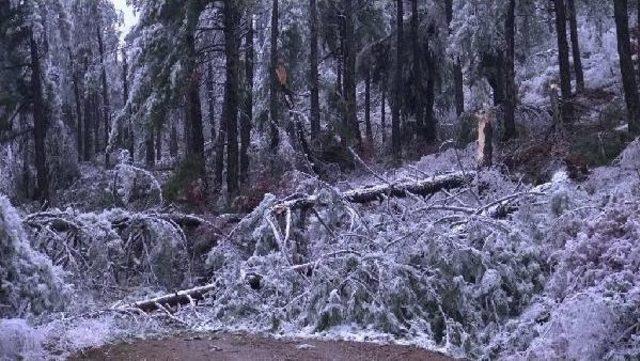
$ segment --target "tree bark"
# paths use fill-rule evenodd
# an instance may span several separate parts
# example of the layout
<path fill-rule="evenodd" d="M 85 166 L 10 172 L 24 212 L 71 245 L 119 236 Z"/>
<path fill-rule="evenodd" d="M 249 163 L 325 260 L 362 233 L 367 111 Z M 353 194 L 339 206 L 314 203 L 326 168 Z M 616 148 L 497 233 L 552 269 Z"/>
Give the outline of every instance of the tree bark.
<path fill-rule="evenodd" d="M 128 102 L 129 92 L 128 69 L 128 63 L 126 50 L 122 49 L 123 66 L 122 71 L 122 77 L 123 99 L 123 106 L 126 110 L 126 103 Z M 133 125 L 132 119 L 129 117 L 128 123 L 126 126 L 126 146 L 128 150 L 131 160 L 135 162 L 135 143 Z"/>
<path fill-rule="evenodd" d="M 568 124 L 571 120 L 571 106 L 570 102 L 571 94 L 571 89 L 570 66 L 568 45 L 566 35 L 566 17 L 564 0 L 554 0 L 556 31 L 557 38 L 560 74 L 560 85 L 562 101 L 562 117 L 563 123 Z"/>
<path fill-rule="evenodd" d="M 457 172 L 449 174 L 435 176 L 416 181 L 405 182 L 397 184 L 386 184 L 354 189 L 344 192 L 340 195 L 348 202 L 362 204 L 377 201 L 381 201 L 388 197 L 404 198 L 410 195 L 426 196 L 434 194 L 442 190 L 455 189 L 470 184 L 475 177 L 475 172 Z M 309 208 L 320 204 L 321 200 L 315 195 L 292 199 L 272 207 L 276 210 L 299 209 Z"/>
<path fill-rule="evenodd" d="M 460 64 L 459 59 L 455 58 L 457 59 L 453 59 L 453 74 L 455 103 L 456 113 L 459 117 L 464 111 L 464 88 L 462 68 Z M 450 25 L 453 19 L 453 0 L 446 0 L 446 12 L 447 24 Z"/>
<path fill-rule="evenodd" d="M 383 80 L 384 84 L 381 90 L 381 124 L 382 140 L 383 144 L 386 143 L 386 80 Z"/>
<path fill-rule="evenodd" d="M 155 143 L 153 126 L 151 125 L 148 130 L 146 134 L 145 147 L 145 163 L 148 169 L 153 169 L 155 166 Z"/>
<path fill-rule="evenodd" d="M 400 115 L 402 100 L 402 91 L 403 53 L 403 43 L 404 39 L 403 32 L 403 0 L 396 0 L 397 13 L 396 16 L 397 27 L 396 36 L 396 60 L 393 86 L 394 98 L 392 110 L 392 132 L 391 136 L 392 140 L 392 155 L 395 162 L 399 162 L 401 158 L 400 129 Z"/>
<path fill-rule="evenodd" d="M 245 88 L 244 111 L 241 119 L 240 152 L 240 183 L 247 184 L 249 177 L 250 160 L 248 151 L 250 146 L 250 140 L 253 118 L 253 93 L 254 71 L 254 30 L 253 17 L 249 21 L 248 30 L 245 39 L 245 75 L 246 81 Z"/>
<path fill-rule="evenodd" d="M 186 121 L 189 132 L 185 135 L 188 139 L 185 155 L 188 160 L 193 163 L 196 173 L 196 177 L 202 178 L 206 185 L 205 164 L 203 123 L 200 94 L 200 75 L 197 68 L 198 55 L 196 51 L 196 43 L 195 36 L 197 29 L 197 25 L 201 9 L 201 2 L 197 1 L 188 1 L 186 27 L 186 72 L 188 77 L 186 88 L 187 93 L 186 96 Z"/>
<path fill-rule="evenodd" d="M 424 124 L 425 122 L 424 116 L 425 110 L 425 104 L 423 104 L 423 93 L 424 95 L 422 72 L 422 60 L 423 56 L 420 45 L 419 23 L 418 0 L 412 0 L 411 3 L 412 7 L 411 26 L 412 49 L 413 63 L 413 77 L 412 81 L 413 89 L 413 107 L 415 111 L 416 124 L 419 136 L 422 140 L 426 140 L 429 137 L 427 133 L 428 125 Z"/>
<path fill-rule="evenodd" d="M 356 81 L 355 32 L 354 27 L 354 7 L 353 0 L 344 0 L 344 31 L 343 36 L 344 46 L 343 50 L 344 66 L 344 91 L 345 111 L 344 126 L 346 142 L 350 146 L 355 145 L 357 148 L 361 146 L 361 135 L 357 118 Z"/>
<path fill-rule="evenodd" d="M 310 68 L 309 72 L 310 90 L 310 112 L 311 134 L 312 139 L 316 138 L 319 134 L 320 130 L 320 116 L 319 93 L 318 66 L 318 14 L 316 0 L 310 0 L 309 4 L 310 10 Z"/>
<path fill-rule="evenodd" d="M 583 92 L 585 87 L 584 78 L 579 41 L 579 37 L 577 25 L 577 15 L 575 3 L 575 0 L 567 0 L 567 6 L 569 14 L 570 35 L 572 48 L 572 52 L 574 64 L 574 69 L 576 81 L 576 88 L 577 92 Z"/>
<path fill-rule="evenodd" d="M 170 139 L 169 149 L 170 155 L 175 158 L 178 154 L 178 136 L 176 126 L 172 124 L 171 128 Z"/>
<path fill-rule="evenodd" d="M 78 160 L 82 160 L 83 156 L 83 148 L 82 115 L 82 101 L 80 92 L 79 81 L 76 67 L 74 61 L 73 53 L 70 47 L 67 48 L 69 57 L 72 74 L 73 87 L 75 103 L 76 117 L 76 143 L 78 156 Z"/>
<path fill-rule="evenodd" d="M 231 197 L 238 193 L 238 138 L 237 134 L 238 124 L 238 100 L 239 62 L 239 38 L 240 16 L 237 5 L 230 1 L 226 1 L 224 7 L 224 33 L 225 39 L 226 73 L 223 114 L 223 119 L 226 123 L 227 163 L 227 172 L 226 176 L 228 193 Z"/>
<path fill-rule="evenodd" d="M 104 140 L 105 162 L 105 166 L 108 170 L 110 166 L 110 158 L 108 148 L 111 126 L 111 118 L 110 120 L 111 113 L 109 96 L 109 92 L 104 55 L 104 47 L 102 35 L 101 22 L 99 19 L 96 31 L 98 42 L 98 46 L 100 58 L 101 70 L 102 93 L 103 109 L 102 115 L 104 127 Z"/>
<path fill-rule="evenodd" d="M 505 58 L 505 87 L 504 122 L 505 131 L 503 136 L 504 140 L 509 140 L 516 137 L 515 117 L 515 113 L 517 97 L 517 88 L 515 82 L 515 10 L 516 0 L 509 0 L 506 17 L 505 28 L 506 47 Z"/>
<path fill-rule="evenodd" d="M 276 70 L 278 65 L 278 48 L 279 26 L 279 0 L 272 0 L 271 28 L 270 49 L 270 63 L 269 67 L 270 79 L 270 96 L 269 94 L 270 126 L 271 140 L 270 145 L 271 149 L 275 152 L 279 144 L 279 136 L 278 131 L 279 115 L 278 92 L 279 87 Z"/>
<path fill-rule="evenodd" d="M 30 41 L 31 80 L 30 82 L 32 101 L 32 108 L 34 123 L 34 136 L 35 164 L 37 175 L 37 188 L 34 197 L 41 201 L 49 201 L 49 179 L 45 144 L 46 142 L 48 123 L 45 111 L 45 107 L 41 79 L 41 67 L 37 44 L 34 38 L 32 30 L 29 31 Z"/>
<path fill-rule="evenodd" d="M 162 158 L 162 140 L 163 142 L 162 132 L 163 128 L 161 124 L 156 128 L 155 135 L 156 139 L 155 140 L 155 147 L 156 161 L 160 161 Z"/>
<path fill-rule="evenodd" d="M 373 145 L 374 142 L 373 138 L 371 122 L 371 77 L 370 72 L 367 68 L 365 78 L 365 128 L 367 140 L 369 145 Z"/>
<path fill-rule="evenodd" d="M 216 139 L 215 122 L 215 99 L 214 82 L 214 78 L 212 62 L 207 62 L 207 75 L 206 84 L 208 107 L 208 117 L 210 128 L 210 138 L 213 143 Z"/>
<path fill-rule="evenodd" d="M 616 0 L 614 3 L 614 15 L 616 24 L 618 48 L 623 87 L 629 121 L 629 133 L 636 135 L 640 134 L 640 99 L 636 82 L 631 54 L 630 38 L 629 33 L 627 0 Z"/>

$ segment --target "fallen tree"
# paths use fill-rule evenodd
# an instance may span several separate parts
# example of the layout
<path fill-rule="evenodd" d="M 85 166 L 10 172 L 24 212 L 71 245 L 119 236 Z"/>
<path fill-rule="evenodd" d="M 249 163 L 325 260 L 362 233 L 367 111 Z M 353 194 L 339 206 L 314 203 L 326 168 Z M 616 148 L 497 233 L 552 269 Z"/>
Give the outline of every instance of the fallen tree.
<path fill-rule="evenodd" d="M 191 304 L 195 305 L 197 301 L 203 300 L 206 294 L 215 288 L 215 284 L 207 284 L 209 285 L 200 286 L 149 299 L 139 301 L 125 305 L 112 307 L 116 310 L 140 310 L 146 313 L 152 312 L 158 310 L 165 310 L 181 305 Z"/>
<path fill-rule="evenodd" d="M 386 197 L 391 197 L 402 198 L 411 195 L 426 196 L 431 195 L 443 190 L 458 188 L 471 183 L 475 177 L 475 172 L 457 172 L 453 173 L 435 176 L 416 181 L 407 181 L 399 183 L 392 183 L 354 189 L 341 193 L 343 199 L 351 203 L 357 203 L 362 204 L 382 200 Z M 319 197 L 316 195 L 311 195 L 289 199 L 273 207 L 277 211 L 303 209 L 319 205 Z"/>

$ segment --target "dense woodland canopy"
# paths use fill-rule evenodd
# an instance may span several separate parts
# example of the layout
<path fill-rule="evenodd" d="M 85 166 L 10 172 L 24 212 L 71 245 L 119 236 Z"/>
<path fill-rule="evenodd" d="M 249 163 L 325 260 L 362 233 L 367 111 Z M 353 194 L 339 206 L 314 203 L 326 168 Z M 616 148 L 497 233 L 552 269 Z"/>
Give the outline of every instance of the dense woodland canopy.
<path fill-rule="evenodd" d="M 295 168 L 329 178 L 335 167 L 345 172 L 354 167 L 353 151 L 368 159 L 391 160 L 396 164 L 436 150 L 443 141 L 461 136 L 451 129 L 465 116 L 483 110 L 494 111 L 501 143 L 526 135 L 518 131 L 517 118 L 523 118 L 519 90 L 522 74 L 555 32 L 558 51 L 559 116 L 564 124 L 572 123 L 571 101 L 585 90 L 577 16 L 582 12 L 586 26 L 601 27 L 615 14 L 624 92 L 631 134 L 638 133 L 640 110 L 633 58 L 637 47 L 629 23 L 630 9 L 625 1 L 486 1 L 375 1 L 285 1 L 131 1 L 140 21 L 122 44 L 118 40 L 119 17 L 110 1 L 4 1 L 2 5 L 2 99 L 0 136 L 4 153 L 4 190 L 25 199 L 51 200 L 52 192 L 72 182 L 82 161 L 110 168 L 119 162 L 120 150 L 127 150 L 129 161 L 147 168 L 170 167 L 179 170 L 173 181 L 177 193 L 201 182 L 207 201 L 225 197 L 227 205 L 258 181 L 276 183 L 286 170 Z"/>
<path fill-rule="evenodd" d="M 0 317 L 60 310 L 68 274 L 106 303 L 109 291 L 123 296 L 134 287 L 171 291 L 217 281 L 205 290 L 216 294 L 210 313 L 221 322 L 246 322 L 252 327 L 274 330 L 311 329 L 318 333 L 342 324 L 411 339 L 428 338 L 426 345 L 471 358 L 504 357 L 512 351 L 559 359 L 588 354 L 588 359 L 640 357 L 638 250 L 636 168 L 640 122 L 640 1 L 615 0 L 127 0 L 139 19 L 127 36 L 119 32 L 124 18 L 110 0 L 0 0 L 0 251 L 0 279 Z M 563 316 L 601 309 L 604 304 L 617 306 L 615 316 L 603 318 L 593 350 L 533 341 L 555 337 L 553 332 L 527 330 L 550 324 L 580 330 Z M 608 301 L 584 305 L 577 298 L 585 290 Z M 179 315 L 182 324 L 200 324 L 199 315 Z M 20 274 L 38 274 L 20 284 Z M 62 266 L 67 277 L 50 270 Z M 35 300 L 24 307 L 19 297 Z"/>

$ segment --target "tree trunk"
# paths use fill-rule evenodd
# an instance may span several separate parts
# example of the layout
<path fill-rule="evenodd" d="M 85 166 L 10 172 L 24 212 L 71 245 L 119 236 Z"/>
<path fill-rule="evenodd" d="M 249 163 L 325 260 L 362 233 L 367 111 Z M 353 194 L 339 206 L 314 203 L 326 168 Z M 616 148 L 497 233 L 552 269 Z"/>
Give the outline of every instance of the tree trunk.
<path fill-rule="evenodd" d="M 226 73 L 223 115 L 223 119 L 226 123 L 227 161 L 227 172 L 226 176 L 228 192 L 231 198 L 238 193 L 238 141 L 237 137 L 238 119 L 237 121 L 238 109 L 239 53 L 239 38 L 240 16 L 237 5 L 227 1 L 224 7 L 224 33 L 225 39 Z"/>
<path fill-rule="evenodd" d="M 215 103 L 214 78 L 212 62 L 207 62 L 207 75 L 206 84 L 208 107 L 208 114 L 210 129 L 210 138 L 212 142 L 216 142 L 215 119 Z"/>
<path fill-rule="evenodd" d="M 392 140 L 392 153 L 395 163 L 399 162 L 401 158 L 400 129 L 400 115 L 402 100 L 402 90 L 403 54 L 403 16 L 403 0 L 396 0 L 397 9 L 396 20 L 397 24 L 396 39 L 396 60 L 393 87 L 394 100 L 392 110 L 392 132 L 391 136 Z"/>
<path fill-rule="evenodd" d="M 163 128 L 160 124 L 155 131 L 155 135 L 156 139 L 155 140 L 156 160 L 159 161 L 162 159 L 162 139 L 163 141 L 162 132 Z"/>
<path fill-rule="evenodd" d="M 367 68 L 367 72 L 365 78 L 365 119 L 366 135 L 369 145 L 373 145 L 374 142 L 373 138 L 371 122 L 371 77 L 370 72 Z"/>
<path fill-rule="evenodd" d="M 424 122 L 425 103 L 423 105 L 423 96 L 424 92 L 422 74 L 422 60 L 423 56 L 420 45 L 419 23 L 418 0 L 411 0 L 412 7 L 411 28 L 413 67 L 413 77 L 412 81 L 413 89 L 413 107 L 415 110 L 416 125 L 419 137 L 423 140 L 425 140 L 430 136 L 426 133 L 428 126 Z"/>
<path fill-rule="evenodd" d="M 505 30 L 506 45 L 505 60 L 505 93 L 504 116 L 504 126 L 505 128 L 503 137 L 505 141 L 516 137 L 515 117 L 515 113 L 517 93 L 517 88 L 515 82 L 515 6 L 516 0 L 509 0 L 506 17 Z"/>
<path fill-rule="evenodd" d="M 435 94 L 435 86 L 437 74 L 436 71 L 435 59 L 430 49 L 430 45 L 428 41 L 426 41 L 425 47 L 427 71 L 428 73 L 427 86 L 425 90 L 425 132 L 424 130 L 425 140 L 428 144 L 433 144 L 437 138 L 437 126 L 434 114 Z"/>
<path fill-rule="evenodd" d="M 153 126 L 150 126 L 146 133 L 145 148 L 145 163 L 148 169 L 153 169 L 155 166 L 155 150 L 154 133 Z"/>
<path fill-rule="evenodd" d="M 343 49 L 344 67 L 344 79 L 345 123 L 343 126 L 345 130 L 345 137 L 348 145 L 353 146 L 360 147 L 361 143 L 361 135 L 357 118 L 356 80 L 356 68 L 354 20 L 353 14 L 354 10 L 353 0 L 344 0 L 344 30 L 343 37 L 344 45 Z"/>
<path fill-rule="evenodd" d="M 123 106 L 126 110 L 126 104 L 128 101 L 129 93 L 128 70 L 128 63 L 126 51 L 125 49 L 122 49 L 123 66 L 122 73 L 123 100 Z M 134 137 L 133 122 L 129 116 L 128 124 L 126 126 L 126 144 L 129 154 L 131 161 L 135 161 L 135 155 L 134 151 L 135 143 Z"/>
<path fill-rule="evenodd" d="M 460 64 L 459 59 L 453 59 L 453 72 L 454 90 L 456 113 L 459 117 L 464 111 L 464 88 L 462 68 Z M 453 0 L 446 0 L 446 12 L 447 24 L 450 25 L 453 19 Z"/>
<path fill-rule="evenodd" d="M 311 108 L 310 112 L 311 134 L 312 139 L 318 137 L 320 130 L 320 116 L 319 93 L 318 66 L 318 16 L 316 0 L 310 0 L 309 4 L 310 8 L 310 72 L 309 76 L 310 86 L 310 103 Z"/>
<path fill-rule="evenodd" d="M 29 31 L 30 41 L 31 80 L 30 83 L 32 99 L 34 126 L 34 136 L 35 164 L 37 175 L 37 188 L 34 197 L 41 201 L 49 201 L 49 182 L 45 143 L 47 134 L 48 122 L 46 117 L 44 100 L 41 81 L 41 67 L 37 44 L 34 38 L 32 31 Z"/>
<path fill-rule="evenodd" d="M 170 155 L 175 158 L 178 154 L 178 137 L 177 130 L 176 126 L 172 124 L 171 129 L 170 140 L 169 149 Z"/>
<path fill-rule="evenodd" d="M 186 88 L 186 121 L 189 132 L 185 135 L 188 139 L 185 156 L 194 166 L 196 174 L 195 178 L 201 177 L 206 187 L 206 176 L 204 146 L 203 124 L 200 93 L 200 75 L 198 69 L 198 55 L 196 49 L 196 41 L 195 37 L 199 17 L 202 10 L 201 8 L 202 2 L 198 1 L 187 1 L 186 37 L 186 73 L 188 77 Z"/>
<path fill-rule="evenodd" d="M 581 54 L 580 50 L 577 23 L 577 15 L 575 3 L 575 0 L 567 0 L 567 4 L 569 15 L 570 34 L 571 40 L 572 50 L 574 65 L 575 76 L 576 80 L 576 88 L 577 92 L 583 92 L 585 87 L 584 80 L 584 76 L 581 58 Z"/>
<path fill-rule="evenodd" d="M 240 180 L 242 184 L 247 184 L 249 177 L 250 160 L 248 152 L 250 145 L 250 141 L 253 118 L 253 92 L 254 70 L 254 29 L 253 18 L 250 18 L 249 25 L 245 40 L 245 74 L 246 81 L 245 88 L 244 111 L 241 119 L 240 152 Z"/>
<path fill-rule="evenodd" d="M 382 139 L 383 145 L 386 141 L 386 85 L 383 85 L 383 87 L 381 91 L 381 123 Z M 383 80 L 384 83 L 386 83 L 386 80 Z"/>
<path fill-rule="evenodd" d="M 185 157 L 194 163 L 198 177 L 204 177 L 205 173 L 204 137 L 203 132 L 202 114 L 200 96 L 200 79 L 196 67 L 196 62 L 195 39 L 192 33 L 187 36 L 187 47 L 189 67 L 189 77 L 187 87 L 187 106 L 186 117 L 187 127 L 189 131 L 186 135 L 188 139 Z"/>
<path fill-rule="evenodd" d="M 80 92 L 78 75 L 77 70 L 74 64 L 74 60 L 72 51 L 69 46 L 67 49 L 70 61 L 70 65 L 72 69 L 72 76 L 74 96 L 75 101 L 76 119 L 76 140 L 77 144 L 78 160 L 82 160 L 83 155 L 83 151 L 82 114 L 81 107 L 82 109 L 81 101 L 82 101 Z"/>
<path fill-rule="evenodd" d="M 86 162 L 93 161 L 94 151 L 94 143 L 93 132 L 95 120 L 94 115 L 94 110 L 96 105 L 95 98 L 93 90 L 89 90 L 89 92 L 84 100 L 85 104 L 84 119 L 84 138 L 83 142 L 84 154 L 84 159 Z"/>
<path fill-rule="evenodd" d="M 109 147 L 109 141 L 111 126 L 111 118 L 110 120 L 111 113 L 109 95 L 109 91 L 106 72 L 106 68 L 104 56 L 104 47 L 102 35 L 102 30 L 100 24 L 96 28 L 96 29 L 100 59 L 101 69 L 102 95 L 103 107 L 102 115 L 104 127 L 104 140 L 105 162 L 105 166 L 108 170 L 110 166 L 110 158 L 108 149 Z M 98 21 L 98 24 L 102 23 Z"/>
<path fill-rule="evenodd" d="M 278 82 L 276 70 L 278 65 L 278 48 L 279 26 L 279 0 L 272 0 L 271 32 L 270 45 L 270 63 L 269 67 L 270 79 L 270 93 L 269 97 L 270 119 L 270 131 L 271 139 L 270 146 L 273 152 L 277 149 L 279 144 L 278 125 L 279 121 L 278 86 Z"/>
<path fill-rule="evenodd" d="M 568 45 L 566 35 L 566 20 L 564 0 L 554 0 L 555 18 L 558 47 L 560 75 L 560 83 L 562 107 L 561 108 L 563 123 L 568 124 L 571 120 L 571 103 L 570 105 L 571 91 L 570 66 Z"/>
<path fill-rule="evenodd" d="M 623 87 L 629 120 L 629 130 L 631 134 L 636 135 L 640 134 L 640 99 L 637 86 L 635 79 L 634 69 L 631 54 L 630 38 L 629 33 L 627 0 L 616 0 L 614 3 L 614 13 L 616 25 L 618 48 Z"/>

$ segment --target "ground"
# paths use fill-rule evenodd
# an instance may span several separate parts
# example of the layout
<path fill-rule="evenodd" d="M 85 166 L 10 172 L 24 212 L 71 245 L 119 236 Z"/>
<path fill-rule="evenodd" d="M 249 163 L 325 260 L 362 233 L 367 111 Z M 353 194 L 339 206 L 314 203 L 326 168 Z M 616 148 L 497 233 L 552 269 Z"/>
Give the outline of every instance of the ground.
<path fill-rule="evenodd" d="M 396 345 L 381 345 L 370 343 L 338 341 L 297 340 L 291 339 L 282 340 L 246 334 L 185 334 L 162 339 L 148 340 L 137 340 L 89 350 L 71 357 L 72 361 L 132 360 L 141 361 L 147 360 L 160 361 L 187 360 L 198 361 L 202 360 L 233 361 L 257 360 L 264 361 L 320 361 L 324 360 L 339 361 L 405 360 L 410 361 L 449 361 L 454 360 L 446 356 L 415 347 Z"/>

